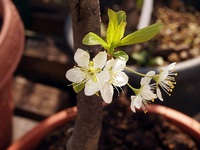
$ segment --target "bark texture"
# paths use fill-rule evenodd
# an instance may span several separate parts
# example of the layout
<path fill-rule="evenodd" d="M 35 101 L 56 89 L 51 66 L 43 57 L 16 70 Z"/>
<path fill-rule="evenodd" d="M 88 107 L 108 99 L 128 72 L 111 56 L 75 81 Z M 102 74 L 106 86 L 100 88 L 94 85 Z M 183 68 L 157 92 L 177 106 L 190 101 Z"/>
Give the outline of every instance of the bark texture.
<path fill-rule="evenodd" d="M 98 143 L 101 129 L 102 119 L 102 98 L 95 95 L 93 96 L 85 96 L 83 90 L 79 94 L 78 92 L 77 101 L 78 113 L 76 122 L 73 133 L 67 144 L 67 150 L 96 150 L 98 147 Z M 101 48 L 100 46 L 86 46 L 82 44 L 82 40 L 85 35 L 89 32 L 93 32 L 99 35 L 100 33 L 100 21 L 99 0 L 71 0 L 70 5 L 73 23 L 74 48 L 74 49 L 81 48 L 85 50 L 88 50 L 92 58 L 96 55 Z"/>

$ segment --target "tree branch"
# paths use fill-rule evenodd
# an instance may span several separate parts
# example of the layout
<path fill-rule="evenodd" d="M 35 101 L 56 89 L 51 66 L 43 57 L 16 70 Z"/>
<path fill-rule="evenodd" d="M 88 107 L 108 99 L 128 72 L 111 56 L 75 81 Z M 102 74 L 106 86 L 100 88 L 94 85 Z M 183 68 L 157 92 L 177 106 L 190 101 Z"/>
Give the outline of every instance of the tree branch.
<path fill-rule="evenodd" d="M 77 97 L 77 101 L 78 113 L 76 122 L 73 133 L 67 144 L 67 150 L 96 150 L 98 147 L 98 142 L 100 134 L 102 121 L 102 112 L 103 106 L 101 97 L 95 96 L 97 95 L 91 96 L 86 96 L 82 90 Z M 86 50 L 88 50 L 92 58 L 98 53 L 101 48 L 100 46 L 87 46 L 82 44 L 82 40 L 85 35 L 89 32 L 93 32 L 100 35 L 100 17 L 99 4 L 98 0 L 71 0 L 70 5 L 71 12 L 72 14 L 73 24 L 74 46 L 75 50 L 79 48 Z"/>

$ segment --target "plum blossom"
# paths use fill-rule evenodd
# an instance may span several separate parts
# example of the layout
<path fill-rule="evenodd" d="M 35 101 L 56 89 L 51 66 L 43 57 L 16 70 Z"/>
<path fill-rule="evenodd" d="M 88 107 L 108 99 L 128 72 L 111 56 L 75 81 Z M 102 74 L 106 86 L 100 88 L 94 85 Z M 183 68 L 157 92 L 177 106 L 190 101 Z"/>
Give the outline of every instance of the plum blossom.
<path fill-rule="evenodd" d="M 159 73 L 155 75 L 155 71 L 151 71 L 150 70 L 149 75 L 150 73 L 153 79 L 154 81 L 155 79 L 156 91 L 157 95 L 160 100 L 163 101 L 163 99 L 161 91 L 159 87 L 160 86 L 168 95 L 172 95 L 169 93 L 172 92 L 173 89 L 175 84 L 176 84 L 174 76 L 178 75 L 176 74 L 178 73 L 174 73 L 174 69 L 176 62 L 172 63 L 166 68 L 161 70 L 160 71 Z"/>
<path fill-rule="evenodd" d="M 84 83 L 85 83 L 85 90 L 84 88 L 85 95 L 89 96 L 94 94 L 95 92 L 99 91 L 99 85 L 98 87 L 96 83 L 99 82 L 97 77 L 100 72 L 102 72 L 102 70 L 105 66 L 107 59 L 107 54 L 104 50 L 104 52 L 100 52 L 94 57 L 92 61 L 91 62 L 89 53 L 81 49 L 77 49 L 77 50 L 74 56 L 74 59 L 77 64 L 78 65 L 71 69 L 66 72 L 66 78 L 70 81 L 78 85 Z M 108 79 L 109 77 L 109 73 L 107 77 Z"/>
<path fill-rule="evenodd" d="M 100 81 L 100 92 L 103 99 L 106 103 L 111 103 L 113 97 L 114 89 L 115 88 L 120 88 L 125 85 L 126 85 L 128 81 L 128 77 L 123 71 L 126 66 L 126 62 L 122 60 L 118 59 L 112 59 L 108 60 L 104 69 L 104 71 L 98 75 L 98 77 Z M 106 74 L 109 73 L 109 79 L 106 79 Z"/>
<path fill-rule="evenodd" d="M 138 89 L 132 88 L 136 95 L 134 96 L 133 94 L 131 97 L 131 106 L 130 106 L 132 111 L 135 112 L 136 112 L 135 108 L 140 109 L 142 106 L 142 110 L 143 108 L 144 112 L 146 112 L 146 108 L 145 108 L 148 104 L 150 101 L 154 101 L 155 98 L 157 98 L 156 94 L 154 94 L 152 90 L 153 90 L 153 86 L 150 84 L 151 78 L 147 77 L 143 77 L 141 80 L 140 85 L 142 86 Z M 149 75 L 148 73 L 147 76 Z"/>

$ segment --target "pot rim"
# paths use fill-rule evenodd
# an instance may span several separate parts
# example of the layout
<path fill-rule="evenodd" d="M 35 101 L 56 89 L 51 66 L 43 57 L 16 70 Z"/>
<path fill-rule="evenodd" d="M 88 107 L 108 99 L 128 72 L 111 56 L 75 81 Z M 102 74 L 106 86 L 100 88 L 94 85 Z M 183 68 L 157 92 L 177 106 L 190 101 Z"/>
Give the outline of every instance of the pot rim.
<path fill-rule="evenodd" d="M 71 119 L 77 115 L 77 108 L 75 105 L 74 107 L 63 110 L 51 116 L 43 121 L 22 137 L 14 142 L 7 150 L 23 150 L 27 148 L 27 146 L 31 147 L 33 149 L 48 132 L 57 127 L 63 124 L 68 122 Z M 171 122 L 178 126 L 187 133 L 191 135 L 197 142 L 200 142 L 200 123 L 198 122 L 194 119 L 182 113 L 170 108 L 156 104 L 150 104 L 147 108 L 148 112 L 154 114 L 160 114 L 162 115 Z M 39 132 L 41 135 L 38 136 Z M 138 111 L 142 111 L 141 109 Z M 35 139 L 37 140 L 33 140 L 33 138 Z M 58 122 L 58 124 L 55 123 Z M 46 127 L 49 126 L 51 127 Z M 30 143 L 25 143 L 28 142 Z"/>
<path fill-rule="evenodd" d="M 24 27 L 20 17 L 12 1 L 8 0 L 0 0 L 0 16 L 2 19 L 2 26 L 0 32 L 0 58 L 1 56 L 0 65 L 1 65 L 0 70 L 0 88 L 4 85 L 7 80 L 11 77 L 17 67 L 18 64 L 21 58 L 22 53 L 23 53 L 25 37 L 24 36 Z M 13 40 L 17 40 L 15 41 L 13 43 Z"/>
<path fill-rule="evenodd" d="M 176 125 L 182 129 L 182 130 L 190 135 L 197 141 L 195 142 L 200 142 L 200 123 L 196 120 L 192 118 L 187 115 L 176 110 L 168 107 L 156 104 L 149 104 L 149 107 L 147 107 L 147 111 L 154 114 L 161 114 L 163 116 L 172 123 Z"/>
<path fill-rule="evenodd" d="M 74 107 L 68 108 L 65 110 L 63 110 L 55 114 L 54 114 L 41 122 L 23 136 L 14 142 L 7 150 L 24 150 L 28 148 L 26 147 L 30 147 L 28 149 L 30 150 L 35 148 L 44 137 L 47 133 L 56 128 L 71 120 L 72 118 L 76 116 L 77 112 L 77 108 L 75 105 Z"/>
<path fill-rule="evenodd" d="M 0 47 L 1 45 L 1 44 L 5 41 L 7 34 L 9 31 L 9 29 L 11 25 L 12 21 L 11 22 L 12 16 L 12 11 L 10 11 L 10 5 L 6 4 L 6 1 L 5 0 L 1 0 L 0 5 L 0 15 L 2 19 L 3 23 L 2 23 L 0 38 Z"/>

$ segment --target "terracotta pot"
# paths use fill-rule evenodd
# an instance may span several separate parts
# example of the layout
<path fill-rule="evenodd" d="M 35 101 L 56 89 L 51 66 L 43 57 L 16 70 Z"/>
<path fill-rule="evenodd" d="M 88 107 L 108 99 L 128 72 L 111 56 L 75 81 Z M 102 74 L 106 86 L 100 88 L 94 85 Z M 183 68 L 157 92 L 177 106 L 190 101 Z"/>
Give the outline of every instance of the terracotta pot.
<path fill-rule="evenodd" d="M 65 124 L 74 117 L 77 113 L 77 109 L 76 107 L 72 107 L 57 113 L 51 116 L 45 120 L 43 121 L 38 125 L 21 138 L 12 144 L 7 150 L 31 150 L 35 148 L 40 142 L 44 137 L 45 135 L 54 129 Z"/>
<path fill-rule="evenodd" d="M 59 126 L 66 124 L 71 118 L 75 116 L 77 111 L 76 107 L 74 107 L 60 112 L 50 117 L 42 122 L 21 138 L 12 144 L 8 149 L 9 150 L 26 150 L 24 149 L 32 150 L 36 147 L 41 140 L 47 133 Z M 148 113 L 159 114 L 163 115 L 166 118 L 173 123 L 181 128 L 187 133 L 191 135 L 197 142 L 200 142 L 200 123 L 193 119 L 181 113 L 166 107 L 158 105 L 152 104 L 148 109 Z"/>
<path fill-rule="evenodd" d="M 0 88 L 4 85 L 7 80 L 11 77 L 15 70 L 21 57 L 23 51 L 24 45 L 24 28 L 22 22 L 16 9 L 12 2 L 9 0 L 1 0 L 0 3 L 0 18 L 2 18 L 3 23 L 1 28 L 0 37 L 0 57 L 1 55 L 0 64 Z"/>
<path fill-rule="evenodd" d="M 12 113 L 13 107 L 11 91 L 12 84 L 12 80 L 10 79 L 9 79 L 0 90 L 0 121 L 1 119 L 0 128 L 0 141 L 1 139 L 0 145 L 0 149 L 2 150 L 6 149 L 6 147 L 10 145 L 12 137 Z"/>
<path fill-rule="evenodd" d="M 0 0 L 0 19 L 2 20 L 2 24 L 0 32 L 0 119 L 2 123 L 0 125 L 0 149 L 3 150 L 8 146 L 11 140 L 12 122 L 11 123 L 13 109 L 12 104 L 13 103 L 11 93 L 11 88 L 12 88 L 11 84 L 13 74 L 19 62 L 23 52 L 24 44 L 24 28 L 22 22 L 16 9 L 13 4 L 10 0 Z"/>

